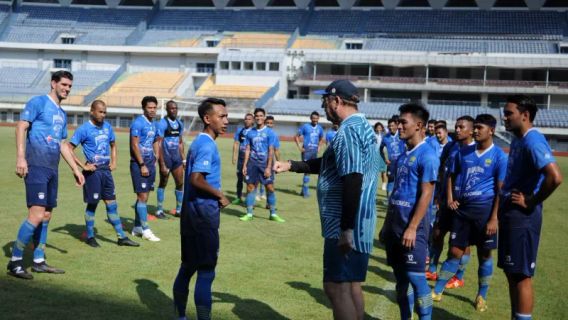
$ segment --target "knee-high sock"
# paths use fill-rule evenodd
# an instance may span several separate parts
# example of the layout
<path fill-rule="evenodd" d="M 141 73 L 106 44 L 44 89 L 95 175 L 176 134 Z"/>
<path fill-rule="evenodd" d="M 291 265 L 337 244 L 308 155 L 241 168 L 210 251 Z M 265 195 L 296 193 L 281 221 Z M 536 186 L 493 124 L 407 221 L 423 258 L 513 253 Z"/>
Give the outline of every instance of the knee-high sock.
<path fill-rule="evenodd" d="M 33 237 L 36 226 L 26 219 L 24 220 L 19 229 L 16 240 L 14 243 L 12 251 L 12 261 L 22 260 L 24 250 L 27 245 Z"/>
<path fill-rule="evenodd" d="M 241 172 L 237 172 L 237 177 L 236 192 L 237 198 L 241 199 L 242 197 L 243 183 L 244 177 L 241 170 Z"/>
<path fill-rule="evenodd" d="M 98 203 L 90 203 L 86 205 L 85 215 L 85 219 L 87 235 L 88 238 L 91 238 L 95 236 L 94 230 L 95 220 L 95 214 L 97 206 Z"/>
<path fill-rule="evenodd" d="M 125 236 L 122 226 L 122 224 L 119 215 L 117 211 L 118 207 L 116 201 L 114 201 L 106 205 L 107 217 L 110 223 L 114 228 L 117 235 L 120 239 L 124 238 Z"/>
<path fill-rule="evenodd" d="M 188 297 L 189 293 L 189 284 L 192 276 L 195 272 L 195 270 L 190 270 L 183 265 L 181 265 L 179 269 L 178 273 L 174 282 L 173 289 L 174 307 L 179 317 L 185 317 L 186 310 Z"/>
<path fill-rule="evenodd" d="M 146 202 L 138 201 L 137 200 L 136 207 L 136 217 L 138 221 L 137 225 L 135 220 L 135 226 L 137 226 L 142 227 L 143 231 L 149 228 L 147 222 L 147 206 Z"/>
<path fill-rule="evenodd" d="M 488 260 L 483 260 L 480 264 L 478 270 L 478 278 L 479 284 L 478 295 L 479 295 L 486 299 L 487 294 L 489 287 L 490 281 L 492 277 L 493 271 L 493 258 L 486 259 Z"/>
<path fill-rule="evenodd" d="M 209 270 L 205 271 L 199 270 L 197 276 L 196 285 L 195 283 L 194 301 L 196 306 L 197 316 L 198 320 L 209 320 L 211 317 L 211 312 L 212 302 L 211 289 L 213 281 L 215 277 L 215 270 Z"/>
<path fill-rule="evenodd" d="M 435 294 L 439 294 L 443 292 L 447 283 L 456 273 L 458 269 L 460 260 L 455 258 L 450 258 L 443 263 L 440 271 L 438 274 L 438 278 L 435 285 L 434 290 Z"/>
<path fill-rule="evenodd" d="M 253 209 L 255 202 L 255 190 L 252 191 L 247 193 L 246 202 L 247 210 L 247 214 L 252 215 L 253 213 Z"/>
<path fill-rule="evenodd" d="M 393 268 L 394 273 L 396 280 L 396 290 L 397 302 L 399 307 L 400 315 L 402 320 L 406 320 L 411 319 L 412 314 L 412 310 L 409 302 L 409 290 L 410 282 L 407 275 L 404 271 L 395 269 Z"/>
<path fill-rule="evenodd" d="M 438 272 L 437 271 L 437 267 L 441 253 L 441 248 L 437 246 L 437 245 L 433 243 L 430 247 L 430 262 L 428 271 L 432 273 Z"/>
<path fill-rule="evenodd" d="M 175 192 L 176 204 L 176 211 L 177 213 L 181 212 L 181 209 L 183 201 L 183 190 L 177 190 L 176 188 Z"/>
<path fill-rule="evenodd" d="M 532 320 L 532 316 L 531 314 L 527 314 L 515 313 L 515 315 L 514 320 Z"/>
<path fill-rule="evenodd" d="M 45 259 L 45 246 L 46 248 L 48 230 L 49 220 L 43 220 L 41 224 L 42 225 L 37 226 L 36 230 L 39 229 L 41 230 L 39 234 L 39 241 L 34 250 L 34 256 L 33 261 L 37 263 L 42 263 Z"/>
<path fill-rule="evenodd" d="M 431 320 L 433 302 L 432 299 L 430 288 L 428 285 L 424 272 L 407 272 L 408 279 L 412 285 L 416 297 L 417 305 L 417 311 L 419 315 L 420 320 Z"/>
<path fill-rule="evenodd" d="M 470 255 L 468 254 L 464 254 L 460 260 L 459 265 L 458 271 L 456 273 L 456 278 L 460 279 L 458 280 L 463 280 L 464 275 L 466 268 L 466 267 L 470 260 Z"/>
<path fill-rule="evenodd" d="M 165 189 L 163 188 L 158 188 L 156 193 L 157 195 L 157 210 L 163 210 L 163 204 L 165 196 Z"/>
<path fill-rule="evenodd" d="M 267 191 L 267 203 L 270 207 L 270 214 L 272 215 L 276 214 L 276 199 L 275 192 L 273 192 Z"/>
<path fill-rule="evenodd" d="M 411 315 L 411 319 L 414 311 L 414 307 L 415 303 L 414 304 L 415 299 L 415 295 L 414 290 L 412 285 L 410 285 L 408 286 L 407 295 L 408 304 L 409 314 Z"/>
<path fill-rule="evenodd" d="M 304 174 L 303 179 L 302 192 L 304 196 L 307 196 L 309 193 L 309 188 L 310 176 L 308 174 Z"/>

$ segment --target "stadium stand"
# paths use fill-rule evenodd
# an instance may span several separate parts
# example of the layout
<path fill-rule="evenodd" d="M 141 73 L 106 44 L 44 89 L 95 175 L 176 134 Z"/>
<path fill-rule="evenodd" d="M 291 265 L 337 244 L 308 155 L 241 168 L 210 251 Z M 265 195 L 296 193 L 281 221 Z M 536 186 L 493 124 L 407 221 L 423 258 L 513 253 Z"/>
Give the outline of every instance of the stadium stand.
<path fill-rule="evenodd" d="M 199 46 L 201 36 L 215 34 L 217 33 L 209 33 L 197 31 L 181 30 L 147 29 L 137 44 L 143 46 L 160 46 L 183 47 L 194 47 Z"/>
<path fill-rule="evenodd" d="M 340 44 L 339 39 L 334 37 L 332 38 L 325 38 L 303 37 L 298 37 L 294 42 L 291 47 L 291 49 L 338 49 Z"/>
<path fill-rule="evenodd" d="M 379 39 L 369 39 L 365 41 L 364 50 L 395 51 L 411 51 L 434 52 L 478 53 L 507 53 L 530 54 L 554 54 L 558 53 L 558 48 L 555 43 L 546 41 L 510 41 L 505 40 L 497 41 L 469 40 L 429 39 L 402 39 L 383 38 Z"/>
<path fill-rule="evenodd" d="M 253 99 L 257 99 L 261 97 L 271 87 L 259 86 L 233 85 L 220 84 L 216 84 L 214 76 L 210 76 L 200 87 L 198 91 L 196 92 L 196 96 L 207 97 L 211 96 L 224 98 Z"/>
<path fill-rule="evenodd" d="M 226 35 L 219 43 L 218 47 L 233 48 L 286 48 L 288 40 L 290 39 L 290 34 L 266 33 L 233 33 L 235 34 Z"/>

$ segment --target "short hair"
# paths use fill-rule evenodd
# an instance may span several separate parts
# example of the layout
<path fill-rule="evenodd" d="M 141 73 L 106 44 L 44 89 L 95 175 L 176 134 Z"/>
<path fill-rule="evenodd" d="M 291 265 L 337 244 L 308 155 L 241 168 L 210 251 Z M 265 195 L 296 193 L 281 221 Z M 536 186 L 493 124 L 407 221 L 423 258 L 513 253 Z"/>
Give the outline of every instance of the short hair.
<path fill-rule="evenodd" d="M 474 122 L 474 118 L 468 115 L 463 115 L 465 116 L 461 116 L 456 119 L 456 122 L 461 121 L 465 121 L 469 122 L 473 124 Z"/>
<path fill-rule="evenodd" d="M 422 120 L 425 125 L 428 123 L 429 117 L 429 112 L 423 104 L 419 102 L 411 102 L 401 105 L 399 108 L 399 112 L 402 114 L 406 113 L 410 113 L 416 117 L 417 117 Z"/>
<path fill-rule="evenodd" d="M 166 105 L 166 107 L 170 105 L 171 104 L 173 104 L 177 106 L 177 102 L 174 101 L 174 100 L 171 100 L 167 101 L 165 105 Z"/>
<path fill-rule="evenodd" d="M 51 75 L 51 81 L 60 82 L 61 80 L 61 78 L 66 78 L 72 81 L 73 81 L 73 76 L 71 72 L 64 70 L 60 70 L 55 72 Z"/>
<path fill-rule="evenodd" d="M 518 111 L 522 113 L 525 112 L 529 112 L 529 119 L 531 123 L 534 121 L 538 108 L 533 98 L 525 95 L 515 95 L 507 97 L 506 102 L 516 104 Z"/>
<path fill-rule="evenodd" d="M 429 124 L 434 124 L 435 125 L 437 121 L 436 119 L 431 119 L 426 122 Z"/>
<path fill-rule="evenodd" d="M 379 125 L 381 127 L 384 129 L 384 127 L 382 123 L 380 122 L 376 122 L 373 127 L 374 129 L 375 131 Z"/>
<path fill-rule="evenodd" d="M 204 123 L 204 118 L 207 114 L 213 110 L 213 105 L 221 105 L 225 107 L 226 105 L 225 101 L 221 99 L 215 98 L 206 98 L 200 102 L 198 108 L 198 113 L 200 118 Z"/>
<path fill-rule="evenodd" d="M 313 111 L 310 115 L 310 119 L 312 116 L 316 116 L 320 117 L 320 115 L 317 111 Z"/>
<path fill-rule="evenodd" d="M 475 121 L 474 123 L 483 124 L 488 126 L 494 128 L 496 127 L 497 121 L 495 117 L 493 115 L 489 114 L 480 114 L 476 116 Z"/>
<path fill-rule="evenodd" d="M 269 115 L 267 117 L 266 115 L 265 121 L 272 120 L 274 121 L 275 120 L 274 117 L 275 116 Z"/>
<path fill-rule="evenodd" d="M 248 116 L 250 116 L 254 118 L 254 115 L 251 113 L 246 113 L 244 117 L 245 120 Z"/>
<path fill-rule="evenodd" d="M 90 110 L 92 111 L 97 107 L 95 106 L 101 105 L 106 106 L 106 103 L 104 101 L 100 100 L 97 99 L 92 102 L 90 106 Z"/>
<path fill-rule="evenodd" d="M 148 105 L 147 104 L 152 102 L 156 104 L 157 105 L 158 103 L 157 98 L 154 96 L 146 96 L 142 98 L 141 104 L 142 108 L 144 108 Z"/>
<path fill-rule="evenodd" d="M 447 127 L 445 123 L 436 122 L 438 123 L 435 126 L 435 130 L 442 129 L 446 131 L 447 131 Z"/>
<path fill-rule="evenodd" d="M 447 124 L 446 120 L 436 120 L 436 126 L 441 125 L 447 126 Z"/>
<path fill-rule="evenodd" d="M 399 120 L 399 116 L 398 115 L 394 115 L 388 120 L 388 124 L 393 123 L 393 122 L 398 124 Z"/>
<path fill-rule="evenodd" d="M 256 115 L 257 112 L 261 112 L 265 115 L 266 115 L 266 111 L 262 108 L 255 108 L 253 114 L 254 115 Z"/>

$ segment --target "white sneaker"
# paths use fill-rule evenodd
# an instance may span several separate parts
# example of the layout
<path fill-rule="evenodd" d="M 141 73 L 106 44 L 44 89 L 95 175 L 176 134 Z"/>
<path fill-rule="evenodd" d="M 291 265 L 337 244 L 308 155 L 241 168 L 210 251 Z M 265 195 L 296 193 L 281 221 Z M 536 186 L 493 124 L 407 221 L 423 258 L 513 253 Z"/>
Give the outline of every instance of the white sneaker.
<path fill-rule="evenodd" d="M 261 197 L 258 195 L 256 195 L 255 200 L 257 201 L 261 201 Z"/>
<path fill-rule="evenodd" d="M 152 242 L 156 242 L 160 241 L 160 238 L 159 238 L 153 234 L 153 232 L 149 229 L 147 229 L 143 231 L 142 238 L 146 240 L 148 240 Z"/>
<path fill-rule="evenodd" d="M 382 183 L 381 189 L 382 191 L 386 191 L 387 184 L 386 183 Z"/>
<path fill-rule="evenodd" d="M 266 200 L 267 199 L 266 194 L 263 194 L 261 197 L 261 199 Z"/>
<path fill-rule="evenodd" d="M 132 230 L 131 234 L 134 236 L 141 237 L 143 235 L 143 231 L 142 227 L 134 227 Z"/>

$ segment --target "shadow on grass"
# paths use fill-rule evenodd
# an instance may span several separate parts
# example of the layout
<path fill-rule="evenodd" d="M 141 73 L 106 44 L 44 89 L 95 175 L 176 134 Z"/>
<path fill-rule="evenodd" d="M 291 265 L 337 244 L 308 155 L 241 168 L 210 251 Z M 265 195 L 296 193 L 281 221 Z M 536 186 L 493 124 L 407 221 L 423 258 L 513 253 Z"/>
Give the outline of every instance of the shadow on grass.
<path fill-rule="evenodd" d="M 397 303 L 396 298 L 396 291 L 394 290 L 385 290 L 381 288 L 373 286 L 367 285 L 363 285 L 362 288 L 364 292 L 366 292 L 377 295 L 382 296 L 377 299 L 383 299 L 383 297 L 385 297 L 390 301 L 395 304 Z"/>
<path fill-rule="evenodd" d="M 12 249 L 15 242 L 16 241 L 10 241 L 5 244 L 2 248 L 5 257 L 7 258 L 11 258 L 12 256 Z M 33 254 L 34 247 L 32 243 L 30 242 L 26 247 L 24 251 L 24 261 L 27 261 L 32 259 L 33 258 Z M 67 254 L 68 252 L 67 250 L 59 248 L 49 244 L 45 244 L 48 249 L 52 249 L 57 251 L 62 254 Z M 46 255 L 47 258 L 47 252 L 45 255 Z"/>
<path fill-rule="evenodd" d="M 160 290 L 158 284 L 150 280 L 146 279 L 137 279 L 133 281 L 137 284 L 136 291 L 139 297 L 141 303 L 146 306 L 148 310 L 152 312 L 160 315 L 160 318 L 164 317 L 164 313 L 158 311 L 166 309 L 170 311 L 173 316 L 173 300 L 168 296 Z"/>
<path fill-rule="evenodd" d="M 331 309 L 331 305 L 323 290 L 321 288 L 317 288 L 313 287 L 309 284 L 304 282 L 291 281 L 285 283 L 295 289 L 304 291 L 310 295 L 316 302 L 326 307 Z"/>
<path fill-rule="evenodd" d="M 434 305 L 432 313 L 432 319 L 443 319 L 462 320 L 467 320 L 467 318 L 461 317 L 454 314 L 446 310 L 439 308 Z"/>
<path fill-rule="evenodd" d="M 368 272 L 371 272 L 379 276 L 385 280 L 390 282 L 394 282 L 395 280 L 393 273 L 390 268 L 391 267 L 386 267 L 389 269 L 383 269 L 377 266 L 369 266 L 368 268 Z"/>
<path fill-rule="evenodd" d="M 282 320 L 290 319 L 280 314 L 267 304 L 263 302 L 253 299 L 241 298 L 233 294 L 217 292 L 213 292 L 213 297 L 219 300 L 214 300 L 214 303 L 227 303 L 234 304 L 232 311 L 239 319 L 259 319 Z"/>
<path fill-rule="evenodd" d="M 221 209 L 221 214 L 224 214 L 237 217 L 240 217 L 245 213 L 236 209 L 238 207 L 235 205 L 231 205 L 231 206 Z"/>
<path fill-rule="evenodd" d="M 457 293 L 456 291 L 452 290 L 445 290 L 444 292 L 444 296 L 451 297 L 466 303 L 474 307 L 475 305 L 475 304 L 474 300 L 471 299 L 458 294 Z"/>
<path fill-rule="evenodd" d="M 57 233 L 63 234 L 71 236 L 77 240 L 84 242 L 85 240 L 82 235 L 85 231 L 85 225 L 70 224 L 66 224 L 66 225 L 52 229 L 51 231 Z M 104 242 L 111 243 L 115 244 L 117 242 L 97 234 L 98 232 L 97 228 L 95 228 L 95 237 L 96 239 Z"/>

